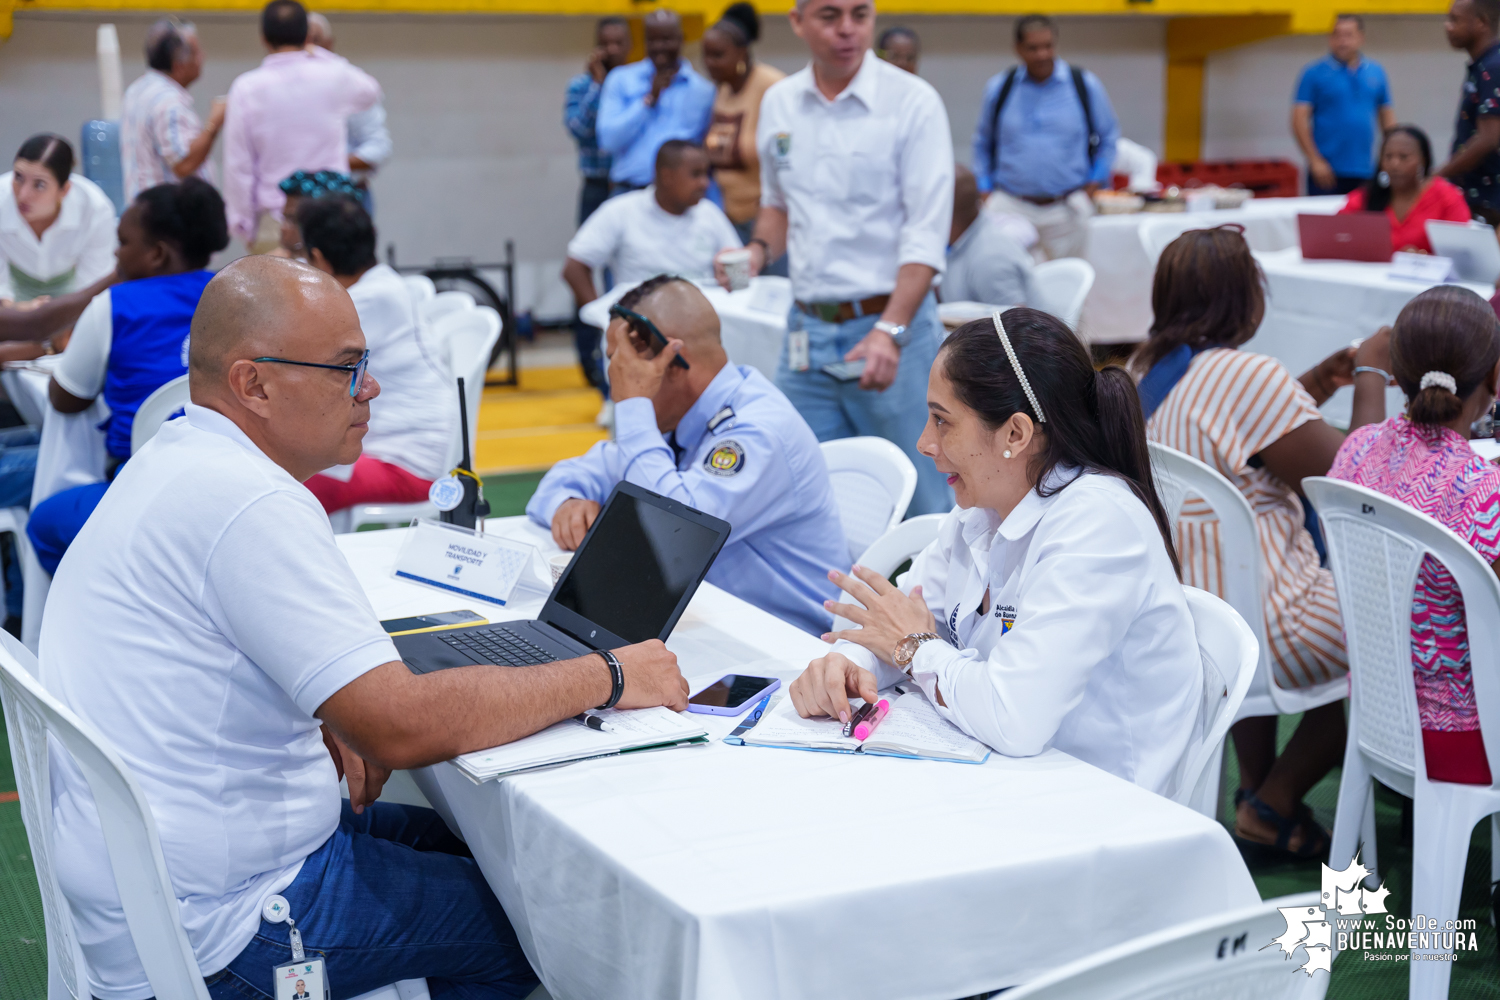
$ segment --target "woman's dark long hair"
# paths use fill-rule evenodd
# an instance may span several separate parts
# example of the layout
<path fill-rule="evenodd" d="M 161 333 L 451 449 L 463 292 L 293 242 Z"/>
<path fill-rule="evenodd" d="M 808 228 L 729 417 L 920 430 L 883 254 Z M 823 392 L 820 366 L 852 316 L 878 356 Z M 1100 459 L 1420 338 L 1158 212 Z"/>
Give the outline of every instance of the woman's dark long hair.
<path fill-rule="evenodd" d="M 1184 344 L 1196 350 L 1213 346 L 1239 347 L 1253 336 L 1265 311 L 1264 277 L 1241 233 L 1232 227 L 1186 231 L 1163 250 L 1155 271 L 1152 294 L 1154 318 L 1148 339 L 1136 352 L 1130 364 L 1142 375 L 1167 354 Z"/>
<path fill-rule="evenodd" d="M 1167 516 L 1155 488 L 1141 407 L 1133 378 L 1123 367 L 1111 366 L 1095 372 L 1087 349 L 1063 321 L 1032 308 L 1012 308 L 1001 315 L 1006 332 L 1047 420 L 1037 425 L 1042 445 L 1027 470 L 1040 496 L 1050 496 L 1068 485 L 1048 485 L 1052 471 L 1060 465 L 1074 466 L 1120 477 L 1153 515 L 1175 572 L 1181 571 Z M 997 429 L 1019 411 L 1037 419 L 990 319 L 965 323 L 945 341 L 938 359 L 960 402 L 976 412 L 988 428 Z"/>
<path fill-rule="evenodd" d="M 1421 179 L 1425 179 L 1431 172 L 1433 160 L 1430 141 L 1425 132 L 1417 126 L 1409 124 L 1398 124 L 1384 133 L 1377 158 L 1376 173 L 1364 184 L 1364 205 L 1366 211 L 1384 211 L 1390 204 L 1392 193 L 1388 177 L 1385 186 L 1380 183 L 1382 172 L 1380 165 L 1387 144 L 1394 135 L 1403 134 L 1413 139 L 1418 146 L 1423 165 Z"/>

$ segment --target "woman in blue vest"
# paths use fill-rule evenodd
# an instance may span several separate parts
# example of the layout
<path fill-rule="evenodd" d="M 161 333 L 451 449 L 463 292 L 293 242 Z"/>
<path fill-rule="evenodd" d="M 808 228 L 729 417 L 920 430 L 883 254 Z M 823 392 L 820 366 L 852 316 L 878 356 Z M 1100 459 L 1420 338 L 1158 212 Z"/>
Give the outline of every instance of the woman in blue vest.
<path fill-rule="evenodd" d="M 118 272 L 123 282 L 96 297 L 82 315 L 48 389 L 53 408 L 65 413 L 84 411 L 101 393 L 111 412 L 104 425 L 109 477 L 129 458 L 134 414 L 141 403 L 159 387 L 187 373 L 189 328 L 202 291 L 213 275 L 205 269 L 211 255 L 229 243 L 224 204 L 214 186 L 191 176 L 176 184 L 160 185 L 141 192 L 119 220 Z M 105 482 L 65 490 L 36 505 L 26 529 L 42 566 L 51 574 L 109 485 Z"/>

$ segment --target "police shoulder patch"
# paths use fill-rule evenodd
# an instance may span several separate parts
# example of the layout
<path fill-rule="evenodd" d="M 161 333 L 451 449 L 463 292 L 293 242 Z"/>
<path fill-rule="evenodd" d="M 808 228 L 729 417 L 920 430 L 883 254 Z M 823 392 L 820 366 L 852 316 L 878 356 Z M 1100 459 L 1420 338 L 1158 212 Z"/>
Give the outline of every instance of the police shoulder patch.
<path fill-rule="evenodd" d="M 720 442 L 704 459 L 704 468 L 708 473 L 720 476 L 732 476 L 744 469 L 745 459 L 744 449 L 738 442 L 731 439 Z"/>

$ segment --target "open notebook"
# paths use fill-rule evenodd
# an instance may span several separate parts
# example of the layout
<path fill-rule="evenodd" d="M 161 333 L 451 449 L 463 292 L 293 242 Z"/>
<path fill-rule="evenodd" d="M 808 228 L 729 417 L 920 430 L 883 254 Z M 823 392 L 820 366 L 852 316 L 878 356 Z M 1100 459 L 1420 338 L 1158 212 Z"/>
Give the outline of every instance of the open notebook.
<path fill-rule="evenodd" d="M 640 751 L 707 743 L 707 731 L 691 717 L 659 707 L 633 710 L 612 709 L 595 713 L 615 728 L 613 733 L 600 732 L 571 719 L 564 720 L 529 736 L 500 747 L 467 753 L 454 759 L 453 764 L 475 782 L 577 761 Z"/>
<path fill-rule="evenodd" d="M 990 755 L 990 749 L 941 717 L 923 694 L 912 692 L 896 697 L 887 716 L 864 742 L 842 735 L 842 724 L 833 718 L 800 718 L 790 697 L 785 698 L 752 729 L 737 738 L 746 745 L 845 753 L 856 753 L 982 764 Z M 863 703 L 852 699 L 851 708 Z"/>

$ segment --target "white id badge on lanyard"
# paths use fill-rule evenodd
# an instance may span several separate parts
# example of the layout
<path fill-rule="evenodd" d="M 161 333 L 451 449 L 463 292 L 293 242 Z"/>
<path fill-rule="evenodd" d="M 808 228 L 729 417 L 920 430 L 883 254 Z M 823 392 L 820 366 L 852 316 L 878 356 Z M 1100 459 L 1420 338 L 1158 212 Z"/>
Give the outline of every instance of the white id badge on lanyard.
<path fill-rule="evenodd" d="M 288 923 L 291 948 L 291 962 L 273 967 L 273 1000 L 329 1000 L 330 994 L 324 960 L 320 958 L 306 959 L 300 932 L 291 916 L 288 900 L 279 895 L 271 895 L 264 901 L 262 915 L 268 923 Z"/>
<path fill-rule="evenodd" d="M 804 329 L 788 331 L 787 337 L 788 365 L 789 369 L 795 371 L 807 371 L 810 366 L 810 341 L 808 332 Z"/>

